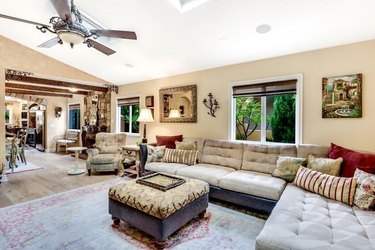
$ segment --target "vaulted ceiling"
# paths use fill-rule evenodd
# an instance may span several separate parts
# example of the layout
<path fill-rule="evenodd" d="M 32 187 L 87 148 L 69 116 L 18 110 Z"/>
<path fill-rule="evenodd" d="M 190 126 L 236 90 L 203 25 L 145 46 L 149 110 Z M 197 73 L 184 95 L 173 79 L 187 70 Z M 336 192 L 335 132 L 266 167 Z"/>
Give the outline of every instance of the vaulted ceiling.
<path fill-rule="evenodd" d="M 100 38 L 97 40 L 118 52 L 109 57 L 82 44 L 71 49 L 67 44 L 54 46 L 50 48 L 37 48 L 38 45 L 54 37 L 51 33 L 42 33 L 32 25 L 0 18 L 0 34 L 65 63 L 115 84 L 124 84 L 227 65 L 350 43 L 367 40 L 375 39 L 375 16 L 373 12 L 375 8 L 374 0 L 252 0 L 210 0 L 197 7 L 183 13 L 177 10 L 169 0 L 109 0 L 105 1 L 93 0 L 75 0 L 77 7 L 105 28 L 120 30 L 128 30 L 137 32 L 138 41 L 130 40 Z M 0 13 L 20 18 L 48 24 L 50 17 L 57 15 L 49 0 L 0 0 L 1 7 Z M 263 34 L 256 33 L 257 26 L 267 23 L 271 28 L 270 32 Z M 192 2 L 179 0 L 181 2 Z"/>

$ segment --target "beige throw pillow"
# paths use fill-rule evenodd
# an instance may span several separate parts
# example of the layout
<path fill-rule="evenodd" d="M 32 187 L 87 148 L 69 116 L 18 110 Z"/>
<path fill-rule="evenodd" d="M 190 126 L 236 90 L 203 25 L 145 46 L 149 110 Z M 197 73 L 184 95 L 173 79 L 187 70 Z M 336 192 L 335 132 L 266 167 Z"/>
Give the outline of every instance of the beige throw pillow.
<path fill-rule="evenodd" d="M 180 163 L 189 165 L 193 165 L 196 163 L 197 159 L 198 151 L 194 150 L 188 150 L 170 149 L 166 148 L 165 154 L 164 157 L 163 162 L 174 163 Z"/>
<path fill-rule="evenodd" d="M 307 168 L 309 168 L 313 170 L 318 171 L 325 174 L 336 176 L 338 176 L 340 172 L 341 165 L 344 159 L 340 157 L 336 159 L 324 158 L 316 158 L 314 155 L 310 154 L 307 159 L 308 160 L 307 164 Z"/>
<path fill-rule="evenodd" d="M 373 174 L 368 173 L 357 168 L 354 174 L 354 177 L 357 178 L 357 185 L 355 193 L 354 202 L 354 204 L 363 210 L 373 210 L 375 207 L 375 175 Z"/>
<path fill-rule="evenodd" d="M 305 166 L 307 161 L 306 158 L 300 158 L 283 156 L 279 156 L 277 161 L 276 163 L 276 167 L 272 173 L 272 176 L 281 178 L 287 181 L 288 182 L 293 182 L 297 173 L 300 165 Z"/>
<path fill-rule="evenodd" d="M 176 147 L 176 149 L 183 150 L 197 150 L 197 143 L 196 141 L 188 142 L 183 142 L 175 141 Z"/>

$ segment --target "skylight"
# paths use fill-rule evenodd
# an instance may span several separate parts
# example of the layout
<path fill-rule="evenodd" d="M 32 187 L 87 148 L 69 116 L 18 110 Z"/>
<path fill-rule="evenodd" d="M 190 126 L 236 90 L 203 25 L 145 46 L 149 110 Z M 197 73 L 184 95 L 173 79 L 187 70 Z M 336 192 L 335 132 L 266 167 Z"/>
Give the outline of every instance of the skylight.
<path fill-rule="evenodd" d="M 179 12 L 184 13 L 205 3 L 211 0 L 169 0 L 171 3 Z"/>

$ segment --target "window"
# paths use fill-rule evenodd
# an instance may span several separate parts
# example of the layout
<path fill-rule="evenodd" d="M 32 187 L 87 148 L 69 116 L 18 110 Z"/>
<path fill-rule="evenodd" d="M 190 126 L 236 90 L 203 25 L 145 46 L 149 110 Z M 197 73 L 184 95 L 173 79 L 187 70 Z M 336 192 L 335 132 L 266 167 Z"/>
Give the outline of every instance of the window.
<path fill-rule="evenodd" d="M 68 109 L 68 128 L 71 129 L 80 129 L 80 104 L 69 104 Z"/>
<path fill-rule="evenodd" d="M 299 125 L 300 121 L 299 111 L 301 110 L 299 106 L 300 104 L 298 91 L 302 88 L 297 84 L 299 80 L 295 78 L 286 80 L 270 81 L 259 83 L 247 83 L 240 85 L 236 85 L 232 87 L 232 116 L 231 137 L 235 140 L 241 140 L 265 142 L 290 143 L 299 143 L 300 139 Z"/>
<path fill-rule="evenodd" d="M 118 123 L 117 130 L 118 132 L 135 133 L 139 133 L 139 122 L 136 121 L 139 115 L 139 97 L 134 97 L 130 98 L 126 98 L 118 99 L 117 104 L 118 108 L 118 112 L 117 113 L 118 115 L 117 119 Z"/>

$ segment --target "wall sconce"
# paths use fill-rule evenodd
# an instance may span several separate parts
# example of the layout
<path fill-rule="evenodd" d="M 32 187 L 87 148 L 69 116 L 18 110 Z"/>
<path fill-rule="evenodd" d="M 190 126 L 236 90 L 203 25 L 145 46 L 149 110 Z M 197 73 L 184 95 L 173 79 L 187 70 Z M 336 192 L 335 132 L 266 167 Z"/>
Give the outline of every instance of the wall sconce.
<path fill-rule="evenodd" d="M 207 101 L 206 97 L 203 101 L 203 103 L 209 110 L 208 114 L 214 117 L 216 117 L 215 114 L 216 111 L 219 107 L 219 105 L 216 99 L 214 99 L 212 93 L 209 93 L 208 95 L 209 99 Z"/>
<path fill-rule="evenodd" d="M 57 118 L 61 117 L 62 109 L 61 107 L 55 107 L 55 114 L 56 118 Z"/>

